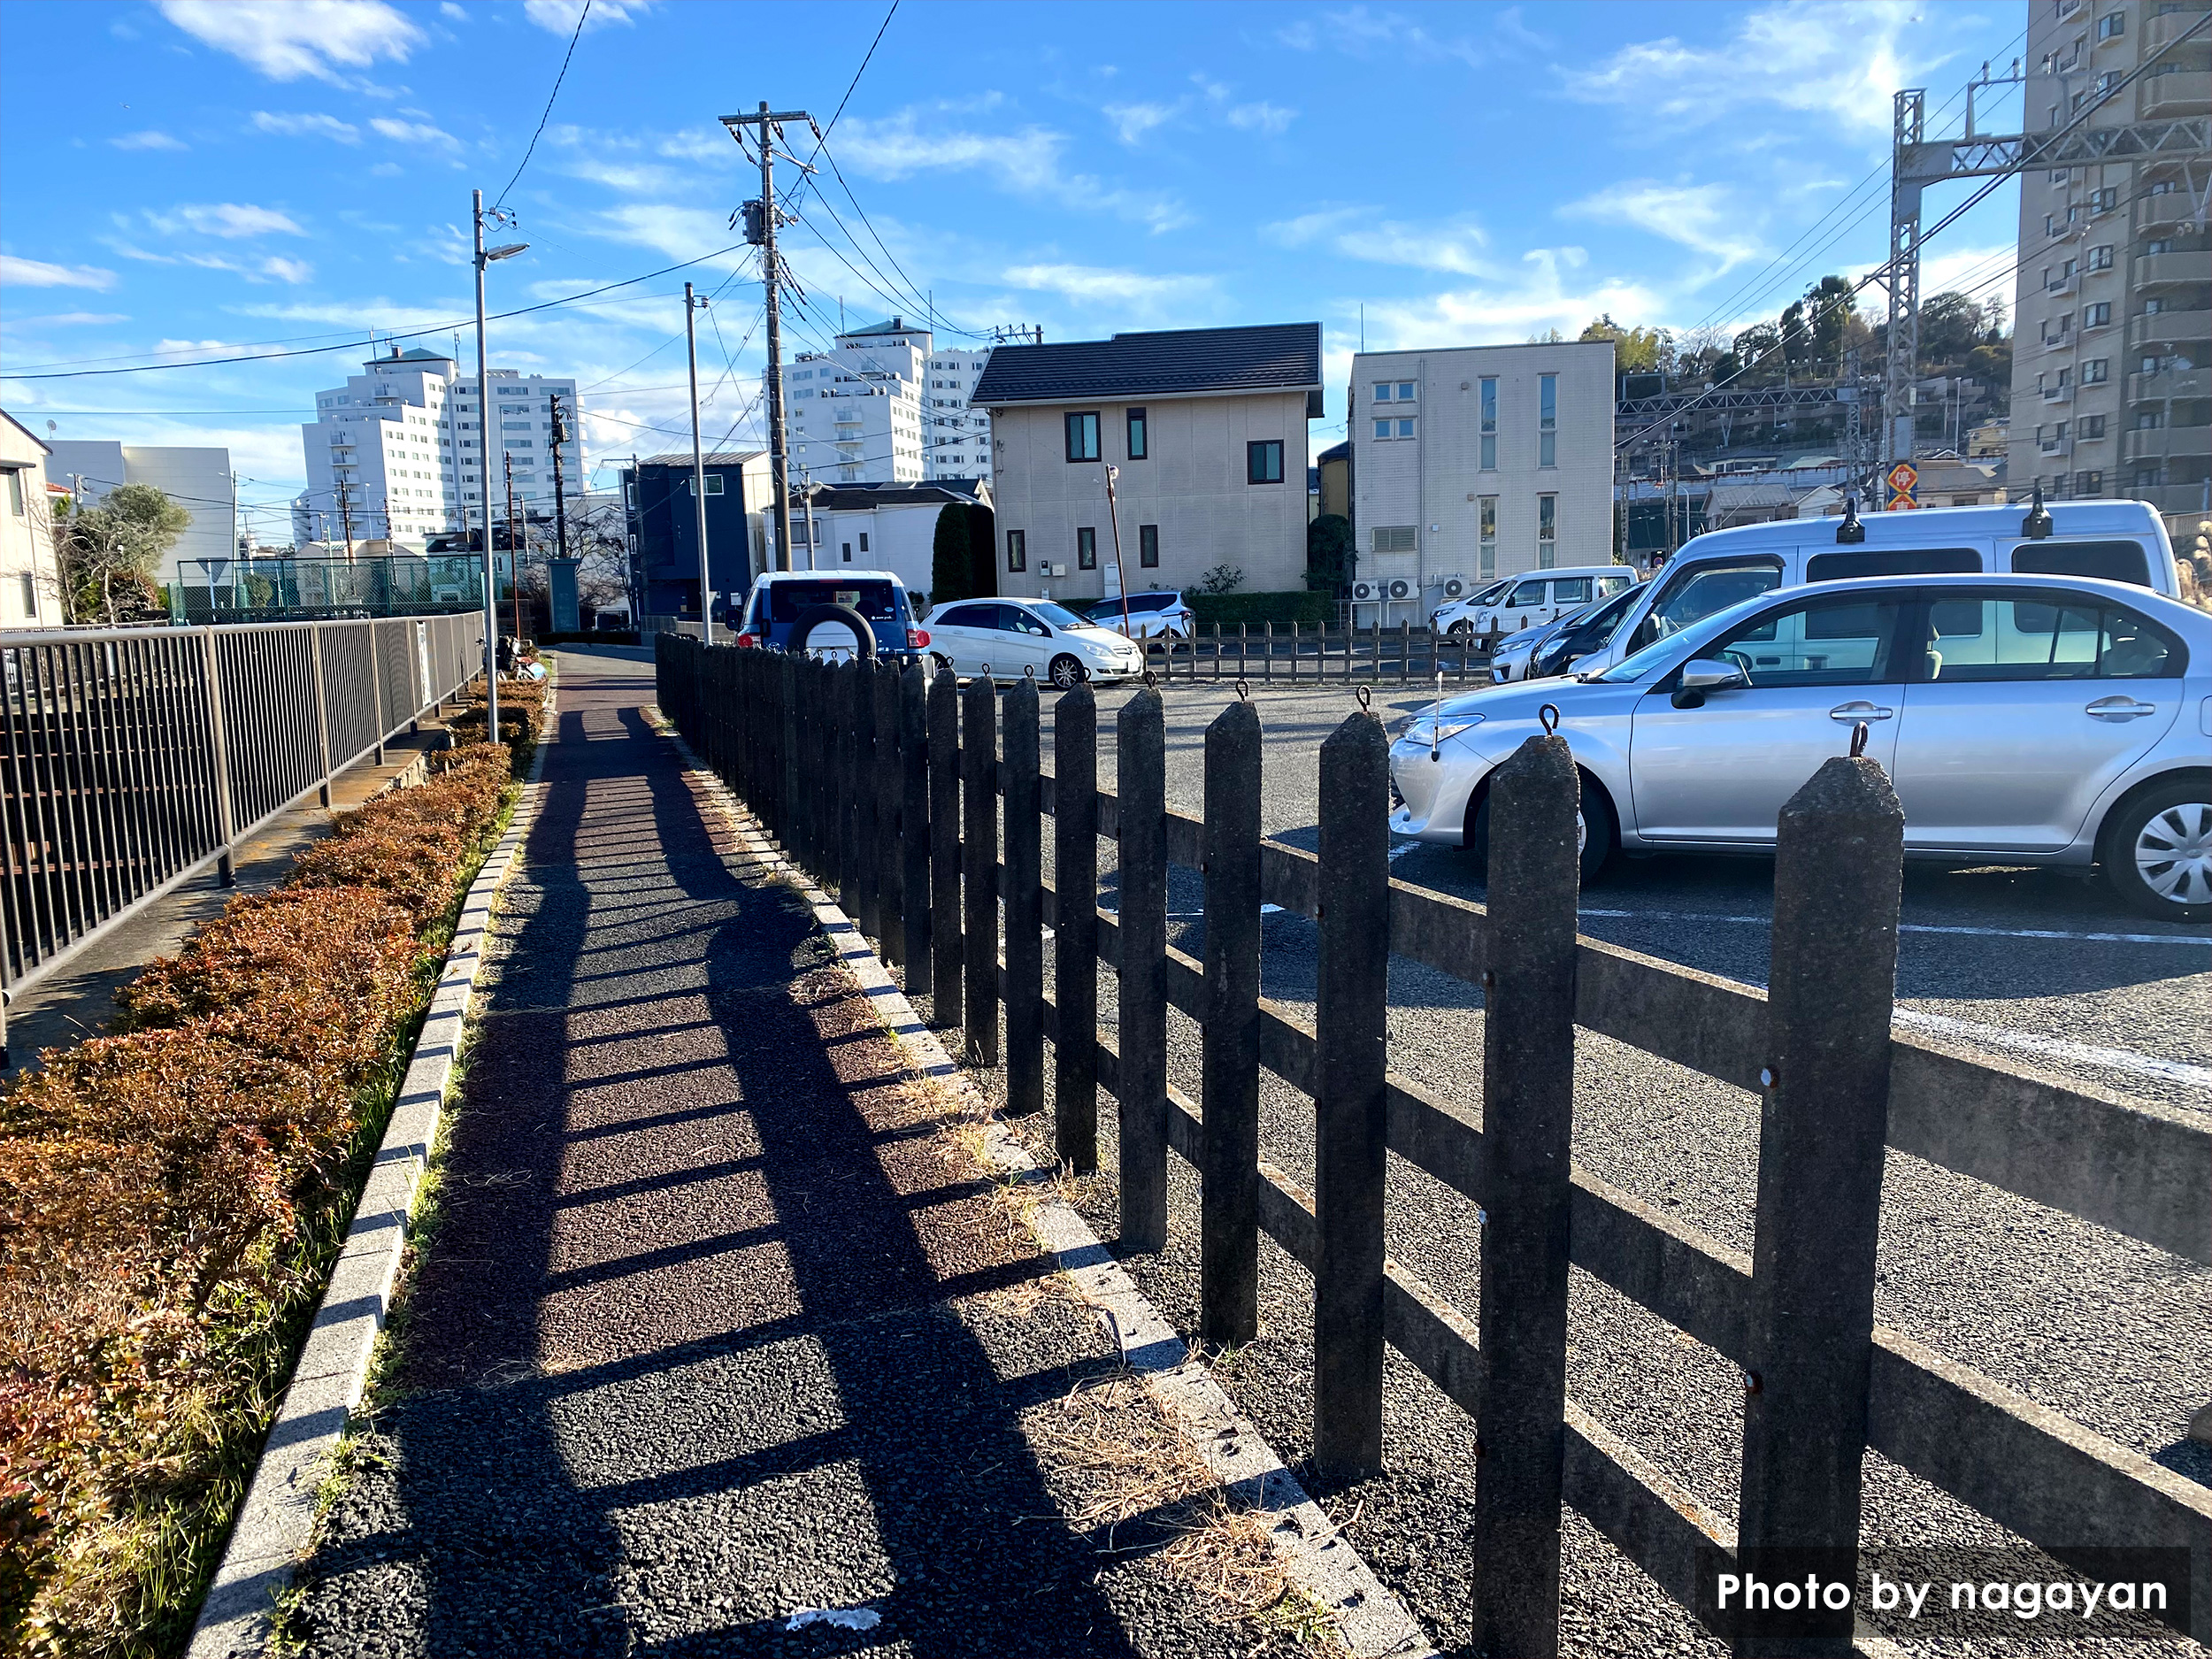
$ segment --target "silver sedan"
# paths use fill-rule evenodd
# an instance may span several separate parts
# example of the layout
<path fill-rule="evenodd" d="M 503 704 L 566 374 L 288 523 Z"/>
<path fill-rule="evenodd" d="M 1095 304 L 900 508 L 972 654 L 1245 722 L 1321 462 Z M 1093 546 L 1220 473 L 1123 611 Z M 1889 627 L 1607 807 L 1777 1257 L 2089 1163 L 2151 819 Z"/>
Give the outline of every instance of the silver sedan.
<path fill-rule="evenodd" d="M 2178 922 L 2212 919 L 2212 617 L 2135 586 L 2061 577 L 1952 576 L 1866 579 L 1764 593 L 1647 647 L 1594 677 L 1502 686 L 1441 702 L 1412 719 L 1391 749 L 1395 833 L 1487 854 L 1487 780 L 1554 706 L 1584 774 L 1583 869 L 1587 881 L 1619 850 L 1741 852 L 1771 848 L 1780 806 L 1863 724 L 1905 808 L 1908 856 L 1944 862 L 2101 866 L 2116 895 L 2139 912 Z"/>

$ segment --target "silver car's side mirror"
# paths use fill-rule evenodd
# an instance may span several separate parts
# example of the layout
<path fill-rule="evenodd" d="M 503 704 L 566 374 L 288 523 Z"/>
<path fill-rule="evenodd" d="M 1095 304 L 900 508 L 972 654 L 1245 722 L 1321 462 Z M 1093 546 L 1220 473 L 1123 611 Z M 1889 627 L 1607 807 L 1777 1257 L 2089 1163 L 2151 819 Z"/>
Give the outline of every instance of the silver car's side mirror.
<path fill-rule="evenodd" d="M 1742 670 L 1732 664 L 1713 659 L 1694 659 L 1683 666 L 1671 702 L 1677 709 L 1692 709 L 1702 706 L 1709 693 L 1744 687 L 1748 682 Z"/>

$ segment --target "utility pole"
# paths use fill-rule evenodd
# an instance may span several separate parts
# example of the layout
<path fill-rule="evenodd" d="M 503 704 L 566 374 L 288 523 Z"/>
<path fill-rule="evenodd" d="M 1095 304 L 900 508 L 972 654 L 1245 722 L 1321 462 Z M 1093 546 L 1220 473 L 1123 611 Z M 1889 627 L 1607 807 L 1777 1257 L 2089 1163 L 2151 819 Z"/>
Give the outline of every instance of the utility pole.
<path fill-rule="evenodd" d="M 350 496 L 351 486 L 349 482 L 342 482 L 337 485 L 341 521 L 345 542 L 347 561 L 349 565 L 353 564 L 356 557 L 350 509 Z"/>
<path fill-rule="evenodd" d="M 514 623 L 514 637 L 519 641 L 521 634 L 519 611 L 520 573 L 523 549 L 515 528 L 516 512 L 511 455 L 503 449 L 503 456 L 508 520 L 509 549 L 511 562 L 511 589 Z M 526 541 L 526 523 L 522 540 Z"/>
<path fill-rule="evenodd" d="M 807 569 L 811 572 L 817 569 L 816 549 L 818 545 L 817 535 L 811 511 L 810 480 L 807 469 L 802 466 L 800 470 L 801 495 L 808 549 Z"/>
<path fill-rule="evenodd" d="M 1133 627 L 1131 620 L 1119 537 L 1115 487 L 1119 469 L 1110 463 L 1103 467 L 1109 505 L 1118 588 L 1125 626 L 1125 637 L 1134 641 Z M 995 549 L 992 555 L 995 560 Z"/>
<path fill-rule="evenodd" d="M 565 480 L 562 445 L 566 442 L 566 428 L 558 394 L 549 396 L 551 435 L 553 445 L 556 534 L 556 557 L 567 558 L 565 529 Z"/>
<path fill-rule="evenodd" d="M 694 464 L 692 480 L 695 527 L 699 550 L 703 641 L 710 646 L 714 641 L 713 618 L 714 589 L 709 548 L 697 373 L 695 314 L 707 304 L 706 299 L 695 296 L 694 284 L 687 280 L 685 288 L 686 326 Z M 774 347 L 774 314 L 772 286 L 770 318 L 772 362 Z"/>
<path fill-rule="evenodd" d="M 486 216 L 480 189 L 472 191 L 472 204 L 478 371 L 476 385 L 480 456 L 480 503 L 485 532 L 481 566 L 483 585 L 484 670 L 487 684 L 487 741 L 495 743 L 500 741 L 497 679 L 495 585 L 491 527 L 491 481 L 488 465 L 488 443 L 491 391 L 488 382 L 486 331 L 485 272 L 489 263 L 524 252 L 528 245 L 518 243 L 487 249 L 484 234 Z M 503 226 L 510 222 L 510 216 L 495 207 L 493 221 Z"/>
<path fill-rule="evenodd" d="M 780 374 L 780 333 L 778 257 L 774 242 L 779 216 L 773 189 L 773 154 L 782 122 L 803 120 L 820 137 L 810 116 L 803 111 L 772 112 L 764 100 L 754 114 L 721 117 L 722 123 L 742 147 L 742 128 L 756 128 L 761 173 L 761 194 L 757 202 L 743 205 L 746 241 L 760 248 L 764 295 L 767 358 L 763 391 L 769 414 L 772 488 L 779 570 L 791 570 L 791 523 L 784 397 Z"/>

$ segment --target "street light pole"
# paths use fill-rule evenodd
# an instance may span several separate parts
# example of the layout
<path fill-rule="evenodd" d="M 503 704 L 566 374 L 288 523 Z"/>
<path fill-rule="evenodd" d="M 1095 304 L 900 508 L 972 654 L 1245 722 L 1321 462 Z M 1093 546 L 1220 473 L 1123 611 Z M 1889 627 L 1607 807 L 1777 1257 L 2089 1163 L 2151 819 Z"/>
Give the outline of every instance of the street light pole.
<path fill-rule="evenodd" d="M 708 543 L 708 532 L 697 377 L 695 312 L 708 303 L 695 296 L 694 284 L 687 280 L 685 287 L 686 324 L 694 464 L 692 485 L 701 569 L 700 590 L 702 607 L 703 642 L 710 646 L 714 642 L 713 611 L 714 591 Z"/>
<path fill-rule="evenodd" d="M 1134 637 L 1126 594 L 1126 587 L 1118 529 L 1115 488 L 1118 469 L 1110 463 L 1103 466 L 1110 511 L 1110 525 L 1111 528 L 1118 588 L 1125 627 L 1125 637 L 1133 641 Z"/>
<path fill-rule="evenodd" d="M 484 528 L 481 569 L 483 588 L 484 668 L 487 681 L 488 741 L 499 742 L 495 588 L 491 517 L 491 480 L 488 467 L 488 413 L 491 404 L 488 367 L 486 329 L 485 271 L 489 263 L 525 252 L 527 244 L 506 244 L 488 250 L 484 236 L 485 217 L 480 189 L 472 191 L 472 204 L 478 371 L 477 384 L 480 505 Z M 492 211 L 495 223 L 504 225 L 510 217 L 496 208 Z M 349 558 L 352 555 L 349 527 Z"/>

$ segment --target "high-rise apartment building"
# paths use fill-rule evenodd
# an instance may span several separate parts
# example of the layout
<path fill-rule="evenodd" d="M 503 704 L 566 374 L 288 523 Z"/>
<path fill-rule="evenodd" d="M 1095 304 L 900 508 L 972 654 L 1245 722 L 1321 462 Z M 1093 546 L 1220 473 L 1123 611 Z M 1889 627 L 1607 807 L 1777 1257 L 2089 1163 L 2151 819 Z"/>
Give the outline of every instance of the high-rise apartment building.
<path fill-rule="evenodd" d="M 802 354 L 782 368 L 792 467 L 817 484 L 910 483 L 939 478 L 987 479 L 990 474 L 988 418 L 969 407 L 972 389 L 990 351 L 938 349 L 928 329 L 910 327 L 896 316 L 886 322 L 838 334 L 831 352 Z"/>
<path fill-rule="evenodd" d="M 2039 484 L 2051 499 L 2113 496 L 2144 500 L 2160 508 L 2176 532 L 2212 506 L 2212 238 L 2208 238 L 2204 190 L 2212 152 L 2199 148 L 2032 173 L 2022 177 L 2009 481 L 2016 497 Z M 2028 62 L 2041 71 L 2029 80 L 2024 119 L 2030 132 L 2062 127 L 2087 109 L 2090 127 L 2139 126 L 2212 112 L 2212 28 L 2184 39 L 2212 10 L 2203 0 L 2031 0 Z"/>
<path fill-rule="evenodd" d="M 335 542 L 389 537 L 404 544 L 476 524 L 485 457 L 488 454 L 495 522 L 506 518 L 507 463 L 511 460 L 518 517 L 549 513 L 553 503 L 552 398 L 560 397 L 568 436 L 560 456 L 571 499 L 583 495 L 586 479 L 575 380 L 500 368 L 489 371 L 490 411 L 480 408 L 475 381 L 449 355 L 426 349 L 395 349 L 390 356 L 371 359 L 343 387 L 317 395 L 318 420 L 302 426 L 309 488 L 295 508 L 295 539 Z"/>

